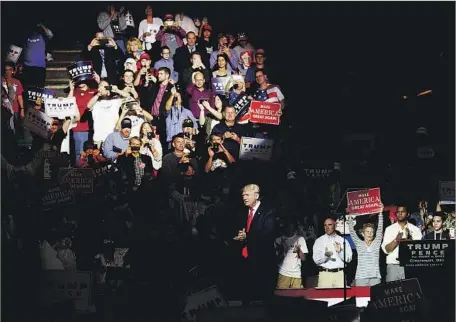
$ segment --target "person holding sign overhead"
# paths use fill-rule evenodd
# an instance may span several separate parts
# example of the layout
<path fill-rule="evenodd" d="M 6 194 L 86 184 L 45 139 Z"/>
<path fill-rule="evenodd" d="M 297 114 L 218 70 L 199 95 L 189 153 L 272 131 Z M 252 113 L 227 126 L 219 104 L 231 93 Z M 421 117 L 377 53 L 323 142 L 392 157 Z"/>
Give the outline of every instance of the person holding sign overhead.
<path fill-rule="evenodd" d="M 353 216 L 349 214 L 349 232 L 353 242 L 356 247 L 358 255 L 358 263 L 355 278 L 355 286 L 372 286 L 381 283 L 381 277 L 379 267 L 379 252 L 382 240 L 383 224 L 383 208 L 378 215 L 378 226 L 376 230 L 374 225 L 370 223 L 364 224 L 362 228 L 361 233 L 365 240 L 361 240 L 354 229 Z"/>
<path fill-rule="evenodd" d="M 387 227 L 384 234 L 384 238 L 381 246 L 383 251 L 387 256 L 386 262 L 387 264 L 387 271 L 386 282 L 395 281 L 405 279 L 405 274 L 404 267 L 399 266 L 399 243 L 404 240 L 421 240 L 422 235 L 420 229 L 408 221 L 409 213 L 406 206 L 402 205 L 398 205 L 397 210 L 397 222 Z"/>

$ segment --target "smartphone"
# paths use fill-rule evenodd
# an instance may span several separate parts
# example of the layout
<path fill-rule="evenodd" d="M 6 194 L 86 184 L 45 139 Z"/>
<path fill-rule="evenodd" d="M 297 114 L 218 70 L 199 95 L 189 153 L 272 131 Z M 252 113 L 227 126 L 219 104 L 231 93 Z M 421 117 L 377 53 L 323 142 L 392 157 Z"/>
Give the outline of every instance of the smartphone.
<path fill-rule="evenodd" d="M 209 102 L 209 100 L 207 99 L 199 99 L 198 102 L 199 104 L 203 104 L 204 101 Z"/>
<path fill-rule="evenodd" d="M 150 140 L 154 138 L 155 136 L 154 132 L 148 132 L 147 134 L 147 138 Z"/>
<path fill-rule="evenodd" d="M 107 43 L 107 39 L 100 39 L 98 40 L 100 47 L 105 47 Z"/>
<path fill-rule="evenodd" d="M 108 86 L 104 86 L 105 89 L 109 91 L 113 90 L 112 89 L 112 86 L 110 85 Z"/>

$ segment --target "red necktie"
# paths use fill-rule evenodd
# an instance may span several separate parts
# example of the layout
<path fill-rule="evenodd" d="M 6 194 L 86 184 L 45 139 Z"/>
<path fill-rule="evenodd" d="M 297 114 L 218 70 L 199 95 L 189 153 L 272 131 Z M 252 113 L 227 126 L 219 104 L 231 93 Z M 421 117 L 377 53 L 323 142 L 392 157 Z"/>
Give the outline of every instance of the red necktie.
<path fill-rule="evenodd" d="M 250 228 L 254 213 L 253 210 L 253 208 L 250 208 L 250 209 L 247 221 L 247 225 L 246 232 L 248 233 L 250 229 Z M 242 256 L 245 258 L 249 257 L 248 256 L 247 246 L 245 246 L 242 250 Z"/>

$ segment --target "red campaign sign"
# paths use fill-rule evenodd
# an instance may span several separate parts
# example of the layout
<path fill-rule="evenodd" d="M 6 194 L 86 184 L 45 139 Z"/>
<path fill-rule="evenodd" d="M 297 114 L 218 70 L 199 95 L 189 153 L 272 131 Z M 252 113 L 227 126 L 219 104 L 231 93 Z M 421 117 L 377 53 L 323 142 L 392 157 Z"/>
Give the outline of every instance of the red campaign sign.
<path fill-rule="evenodd" d="M 375 188 L 371 189 L 349 192 L 347 194 L 347 199 L 348 211 L 350 214 L 363 215 L 373 214 L 380 213 L 382 209 L 382 206 L 380 194 L 380 188 Z"/>
<path fill-rule="evenodd" d="M 259 101 L 252 101 L 250 107 L 249 114 L 250 112 L 250 122 L 254 123 L 258 123 L 275 125 L 279 125 L 280 121 L 280 117 L 278 114 L 282 106 L 278 103 L 274 103 Z"/>

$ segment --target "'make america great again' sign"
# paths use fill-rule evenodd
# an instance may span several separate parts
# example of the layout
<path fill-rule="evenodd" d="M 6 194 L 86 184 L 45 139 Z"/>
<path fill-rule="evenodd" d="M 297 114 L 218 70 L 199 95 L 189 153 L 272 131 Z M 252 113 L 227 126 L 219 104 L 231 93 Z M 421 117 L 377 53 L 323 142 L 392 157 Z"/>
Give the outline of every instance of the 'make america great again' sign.
<path fill-rule="evenodd" d="M 371 189 L 349 192 L 347 193 L 347 197 L 348 213 L 353 214 L 362 215 L 379 213 L 382 209 L 382 205 L 380 195 L 380 188 L 375 188 Z"/>

